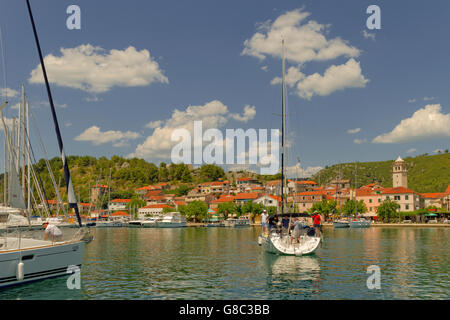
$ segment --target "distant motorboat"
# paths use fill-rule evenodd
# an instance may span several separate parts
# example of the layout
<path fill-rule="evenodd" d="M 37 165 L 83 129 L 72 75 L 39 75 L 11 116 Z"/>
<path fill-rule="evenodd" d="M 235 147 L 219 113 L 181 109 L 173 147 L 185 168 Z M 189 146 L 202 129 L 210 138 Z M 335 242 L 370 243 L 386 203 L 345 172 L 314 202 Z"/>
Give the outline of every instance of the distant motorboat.
<path fill-rule="evenodd" d="M 186 227 L 187 225 L 185 217 L 183 216 L 178 212 L 171 212 L 167 214 L 161 219 L 162 220 L 156 221 L 156 227 L 161 228 L 171 228 Z"/>
<path fill-rule="evenodd" d="M 224 225 L 226 227 L 249 227 L 250 225 L 249 219 L 243 218 L 236 219 L 234 218 L 229 218 L 225 220 Z"/>
<path fill-rule="evenodd" d="M 350 226 L 350 225 L 349 221 L 343 220 L 338 220 L 333 222 L 333 227 L 336 228 L 349 228 Z"/>
<path fill-rule="evenodd" d="M 97 228 L 114 227 L 121 227 L 125 224 L 124 223 L 120 221 L 115 221 L 111 220 L 109 221 L 98 221 L 96 222 L 96 226 Z"/>
<path fill-rule="evenodd" d="M 206 224 L 206 227 L 225 227 L 225 223 L 217 222 L 214 222 Z"/>
<path fill-rule="evenodd" d="M 371 226 L 371 222 L 370 220 L 362 219 L 357 219 L 359 220 L 354 220 L 350 222 L 350 227 L 353 228 L 369 228 Z"/>
<path fill-rule="evenodd" d="M 156 228 L 157 226 L 157 222 L 161 221 L 163 219 L 160 217 L 151 217 L 147 219 L 141 221 L 141 226 L 144 228 Z"/>

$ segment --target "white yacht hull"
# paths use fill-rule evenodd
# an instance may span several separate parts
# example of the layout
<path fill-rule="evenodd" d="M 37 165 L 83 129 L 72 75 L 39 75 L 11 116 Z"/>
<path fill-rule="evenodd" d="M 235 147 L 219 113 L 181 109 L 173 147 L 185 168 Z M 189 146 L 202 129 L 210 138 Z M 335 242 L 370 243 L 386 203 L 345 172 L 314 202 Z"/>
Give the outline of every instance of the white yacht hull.
<path fill-rule="evenodd" d="M 0 287 L 10 286 L 59 276 L 68 275 L 67 271 L 69 266 L 76 266 L 80 268 L 82 263 L 85 245 L 85 241 L 71 241 L 52 243 L 48 241 L 29 239 L 20 239 L 22 250 L 17 250 L 18 246 L 13 244 L 19 242 L 18 238 L 7 237 L 5 245 L 5 238 L 0 238 Z M 19 261 L 23 262 L 23 279 L 18 278 Z"/>
<path fill-rule="evenodd" d="M 351 221 L 350 224 L 350 228 L 369 228 L 371 225 L 371 221 Z"/>
<path fill-rule="evenodd" d="M 156 225 L 156 227 L 161 228 L 176 228 L 185 227 L 187 226 L 186 222 L 157 222 Z"/>
<path fill-rule="evenodd" d="M 271 253 L 281 255 L 294 255 L 299 256 L 312 254 L 316 250 L 320 243 L 321 239 L 320 237 L 304 235 L 305 236 L 301 236 L 299 243 L 290 243 L 290 238 L 288 237 L 281 238 L 279 235 L 273 235 L 268 236 L 260 236 L 261 238 L 257 240 L 262 244 L 265 251 Z"/>

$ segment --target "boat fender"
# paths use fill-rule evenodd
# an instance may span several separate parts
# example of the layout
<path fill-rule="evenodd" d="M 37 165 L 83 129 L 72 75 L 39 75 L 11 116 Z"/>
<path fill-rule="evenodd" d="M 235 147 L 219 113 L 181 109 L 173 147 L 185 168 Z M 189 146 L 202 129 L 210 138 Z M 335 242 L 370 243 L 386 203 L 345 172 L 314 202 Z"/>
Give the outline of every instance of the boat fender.
<path fill-rule="evenodd" d="M 24 263 L 21 261 L 20 261 L 17 266 L 17 270 L 16 275 L 17 280 L 20 281 L 24 279 Z"/>

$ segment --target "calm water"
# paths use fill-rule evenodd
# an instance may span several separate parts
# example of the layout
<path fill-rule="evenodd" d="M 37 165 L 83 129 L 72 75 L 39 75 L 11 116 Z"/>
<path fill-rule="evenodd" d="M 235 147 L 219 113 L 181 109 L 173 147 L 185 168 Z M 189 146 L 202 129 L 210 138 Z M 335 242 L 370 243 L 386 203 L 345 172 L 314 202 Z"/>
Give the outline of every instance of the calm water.
<path fill-rule="evenodd" d="M 393 228 L 342 229 L 324 228 L 324 242 L 314 256 L 304 257 L 278 256 L 265 253 L 256 243 L 260 228 L 253 227 L 242 229 L 220 228 L 151 229 L 120 228 L 116 229 L 92 229 L 95 240 L 86 247 L 82 271 L 82 290 L 67 290 L 65 277 L 46 280 L 26 285 L 0 290 L 0 299 L 450 299 L 450 293 L 448 240 L 450 236 L 450 228 L 415 228 L 411 227 Z M 368 265 L 378 265 L 381 269 L 381 290 L 369 290 L 366 285 Z"/>

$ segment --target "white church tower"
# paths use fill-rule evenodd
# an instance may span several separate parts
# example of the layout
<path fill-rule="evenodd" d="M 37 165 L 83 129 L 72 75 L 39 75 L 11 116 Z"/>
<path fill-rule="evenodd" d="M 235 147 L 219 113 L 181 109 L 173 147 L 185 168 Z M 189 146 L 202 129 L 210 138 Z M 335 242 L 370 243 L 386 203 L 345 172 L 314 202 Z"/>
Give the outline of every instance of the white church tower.
<path fill-rule="evenodd" d="M 395 162 L 394 161 L 393 170 L 393 187 L 403 187 L 407 188 L 407 173 L 406 164 L 404 160 L 399 156 Z"/>

